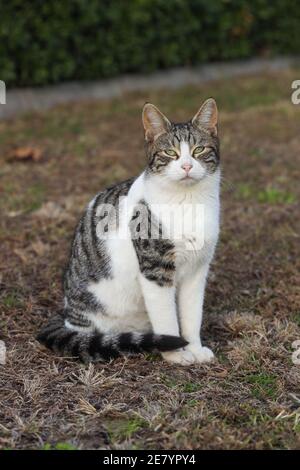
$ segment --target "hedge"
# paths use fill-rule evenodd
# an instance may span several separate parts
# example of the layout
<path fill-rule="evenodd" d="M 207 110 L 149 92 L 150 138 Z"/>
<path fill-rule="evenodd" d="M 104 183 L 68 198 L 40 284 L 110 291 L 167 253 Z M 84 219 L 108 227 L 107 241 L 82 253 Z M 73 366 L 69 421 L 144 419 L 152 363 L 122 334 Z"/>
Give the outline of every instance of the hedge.
<path fill-rule="evenodd" d="M 209 61 L 245 58 L 255 55 L 296 54 L 300 52 L 300 9 L 297 0 L 255 0 L 251 1 L 233 0 L 6 0 L 0 0 L 0 78 L 10 86 L 40 85 L 69 80 L 90 80 L 113 76 L 124 73 L 147 72 L 172 67 L 198 64 Z"/>

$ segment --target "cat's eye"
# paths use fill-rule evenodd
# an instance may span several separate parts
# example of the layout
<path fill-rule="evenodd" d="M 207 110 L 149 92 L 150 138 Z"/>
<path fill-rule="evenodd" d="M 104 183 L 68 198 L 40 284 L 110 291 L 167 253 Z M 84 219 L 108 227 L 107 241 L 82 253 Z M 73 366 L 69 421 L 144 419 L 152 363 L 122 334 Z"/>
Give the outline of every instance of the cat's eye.
<path fill-rule="evenodd" d="M 178 157 L 178 155 L 176 151 L 171 149 L 168 149 L 164 151 L 166 155 L 170 156 L 171 157 Z"/>
<path fill-rule="evenodd" d="M 193 155 L 199 156 L 200 154 L 205 153 L 203 152 L 207 149 L 206 148 L 205 146 L 197 146 L 193 151 Z"/>

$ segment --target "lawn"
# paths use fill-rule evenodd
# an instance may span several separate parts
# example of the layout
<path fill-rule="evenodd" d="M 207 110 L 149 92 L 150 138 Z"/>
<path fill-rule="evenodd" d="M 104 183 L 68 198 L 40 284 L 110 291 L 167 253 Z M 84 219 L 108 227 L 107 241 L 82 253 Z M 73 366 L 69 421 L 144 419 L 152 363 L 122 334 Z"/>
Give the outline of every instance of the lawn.
<path fill-rule="evenodd" d="M 11 449 L 68 449 L 76 448 L 149 449 L 196 448 L 257 449 L 300 448 L 300 366 L 292 363 L 292 342 L 300 338 L 300 245 L 299 241 L 300 151 L 300 106 L 291 104 L 291 81 L 300 78 L 300 69 L 212 83 L 199 87 L 134 93 L 117 100 L 60 106 L 43 113 L 33 113 L 0 124 L 0 267 L 0 339 L 6 342 L 8 363 L 0 366 L 0 447 Z M 102 187 L 139 173 L 145 164 L 140 110 L 145 101 L 155 102 L 171 119 L 180 121 L 191 117 L 207 96 L 214 96 L 219 104 L 222 166 L 222 231 L 216 255 L 209 277 L 205 306 L 204 341 L 216 352 L 217 360 L 213 365 L 196 365 L 185 368 L 164 363 L 156 354 L 117 359 L 109 364 L 84 365 L 55 356 L 36 342 L 35 335 L 40 325 L 61 306 L 61 277 L 67 258 L 74 227 L 85 205 Z"/>

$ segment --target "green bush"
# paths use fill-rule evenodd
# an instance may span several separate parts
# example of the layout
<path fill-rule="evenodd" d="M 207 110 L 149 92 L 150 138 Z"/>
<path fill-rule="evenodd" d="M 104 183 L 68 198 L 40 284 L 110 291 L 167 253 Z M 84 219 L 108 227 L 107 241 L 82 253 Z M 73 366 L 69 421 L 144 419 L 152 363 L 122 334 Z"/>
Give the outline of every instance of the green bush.
<path fill-rule="evenodd" d="M 146 72 L 171 67 L 199 64 L 208 61 L 244 58 L 255 55 L 296 54 L 300 52 L 300 8 L 296 0 L 255 0 L 251 1 L 237 0 L 34 0 L 0 0 L 0 78 L 11 86 L 40 85 L 68 80 L 89 80 L 114 76 L 121 73 Z"/>

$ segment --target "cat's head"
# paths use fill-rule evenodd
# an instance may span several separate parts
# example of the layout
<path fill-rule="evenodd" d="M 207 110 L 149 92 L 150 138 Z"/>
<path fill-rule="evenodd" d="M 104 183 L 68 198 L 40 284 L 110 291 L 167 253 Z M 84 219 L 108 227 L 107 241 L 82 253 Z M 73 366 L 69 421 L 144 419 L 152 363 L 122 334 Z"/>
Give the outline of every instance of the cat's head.
<path fill-rule="evenodd" d="M 201 107 L 192 119 L 185 123 L 174 124 L 152 104 L 146 103 L 143 109 L 143 123 L 145 131 L 146 152 L 148 159 L 148 174 L 161 176 L 163 181 L 173 182 L 182 185 L 192 185 L 215 173 L 219 166 L 219 142 L 217 134 L 217 122 L 218 114 L 215 99 L 209 98 Z"/>

